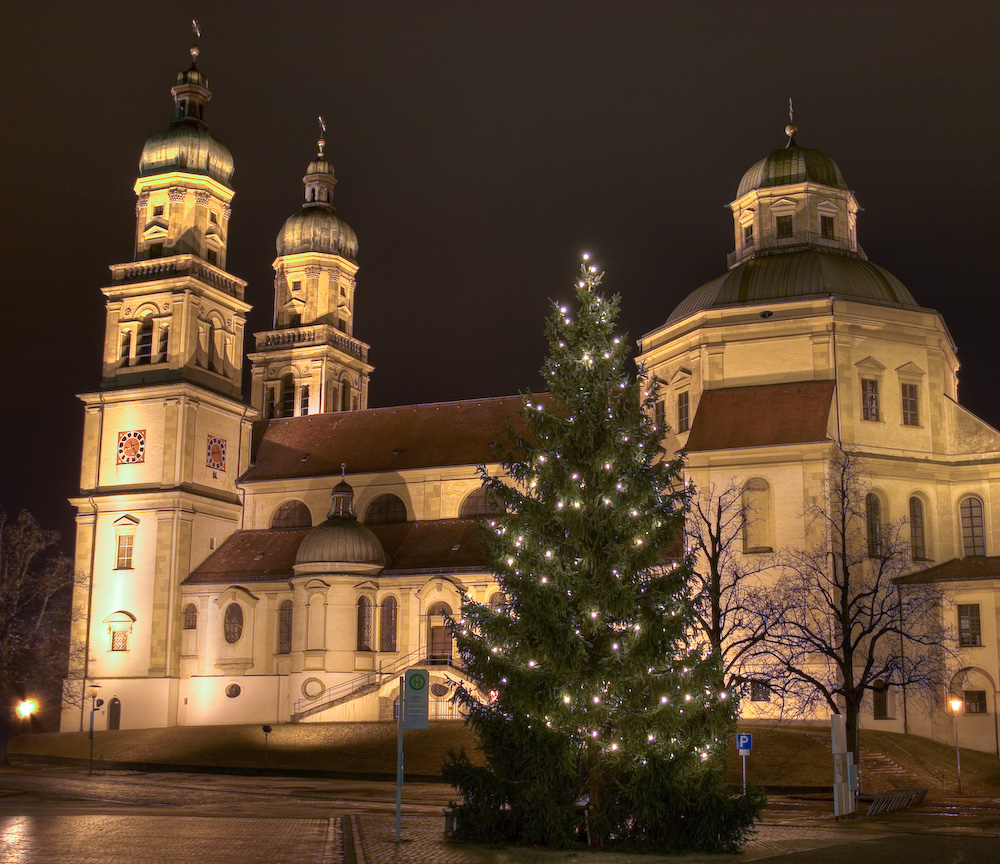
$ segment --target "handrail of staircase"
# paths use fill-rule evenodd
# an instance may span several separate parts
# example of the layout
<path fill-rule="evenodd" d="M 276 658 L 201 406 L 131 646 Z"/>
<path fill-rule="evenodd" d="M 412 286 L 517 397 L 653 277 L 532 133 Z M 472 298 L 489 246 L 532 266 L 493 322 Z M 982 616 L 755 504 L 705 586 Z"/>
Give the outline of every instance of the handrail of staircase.
<path fill-rule="evenodd" d="M 441 665 L 454 665 L 452 658 L 430 658 L 425 656 L 427 650 L 419 648 L 386 664 L 380 663 L 379 668 L 331 686 L 312 697 L 304 697 L 294 702 L 293 715 L 301 714 L 311 706 L 350 695 L 365 687 L 378 682 L 385 676 L 394 674 L 422 660 L 432 660 Z"/>

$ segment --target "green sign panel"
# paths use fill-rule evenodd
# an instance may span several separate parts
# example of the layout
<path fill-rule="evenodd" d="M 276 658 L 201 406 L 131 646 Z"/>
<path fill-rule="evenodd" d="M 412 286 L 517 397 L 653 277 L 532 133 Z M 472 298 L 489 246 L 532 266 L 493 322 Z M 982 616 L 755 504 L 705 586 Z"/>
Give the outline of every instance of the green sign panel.
<path fill-rule="evenodd" d="M 404 708 L 403 713 L 403 728 L 410 729 L 428 729 L 429 676 L 427 670 L 414 668 L 405 672 Z"/>

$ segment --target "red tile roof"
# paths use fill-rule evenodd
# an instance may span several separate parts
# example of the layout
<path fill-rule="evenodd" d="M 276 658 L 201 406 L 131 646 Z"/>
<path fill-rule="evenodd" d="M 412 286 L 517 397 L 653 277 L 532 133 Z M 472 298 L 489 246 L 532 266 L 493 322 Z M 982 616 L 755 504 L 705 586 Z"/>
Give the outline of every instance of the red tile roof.
<path fill-rule="evenodd" d="M 368 525 L 381 542 L 390 561 L 382 574 L 388 576 L 409 572 L 430 570 L 436 572 L 481 571 L 484 567 L 476 519 L 443 519 L 400 523 Z M 290 579 L 299 545 L 311 528 L 282 530 L 265 529 L 242 531 L 233 535 L 186 579 L 184 584 L 213 584 L 250 583 Z"/>
<path fill-rule="evenodd" d="M 441 466 L 476 465 L 498 461 L 497 441 L 502 442 L 508 422 L 521 429 L 520 415 L 522 396 L 510 396 L 475 400 L 383 408 L 263 421 L 254 424 L 254 440 L 250 467 L 243 476 L 244 481 L 338 475 L 344 462 L 349 474 L 372 473 Z"/>
<path fill-rule="evenodd" d="M 989 580 L 1000 579 L 1000 556 L 970 556 L 963 558 L 952 559 L 939 565 L 899 577 L 895 581 L 900 584 L 920 584 L 959 581 Z"/>
<path fill-rule="evenodd" d="M 692 452 L 825 441 L 829 437 L 827 431 L 835 382 L 826 380 L 703 391 L 697 409 L 685 450 Z"/>

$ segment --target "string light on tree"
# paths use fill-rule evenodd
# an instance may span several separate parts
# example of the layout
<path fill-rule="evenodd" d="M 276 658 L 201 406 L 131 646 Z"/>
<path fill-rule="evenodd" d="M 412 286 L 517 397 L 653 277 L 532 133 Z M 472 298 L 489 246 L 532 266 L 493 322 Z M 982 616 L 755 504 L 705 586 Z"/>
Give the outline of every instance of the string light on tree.
<path fill-rule="evenodd" d="M 659 463 L 659 435 L 653 419 L 657 390 L 633 364 L 629 341 L 614 332 L 620 298 L 602 296 L 600 268 L 586 254 L 581 261 L 574 304 L 554 304 L 546 328 L 549 351 L 540 374 L 551 390 L 548 396 L 525 395 L 522 433 L 513 433 L 502 458 L 505 477 L 484 477 L 484 483 L 503 509 L 483 536 L 484 549 L 504 598 L 504 612 L 466 599 L 462 611 L 470 626 L 455 638 L 468 673 L 480 692 L 497 692 L 495 701 L 481 703 L 471 687 L 459 687 L 458 694 L 487 762 L 481 767 L 458 755 L 445 765 L 445 779 L 458 787 L 465 803 L 457 807 L 459 837 L 473 841 L 571 844 L 583 823 L 576 802 L 587 800 L 589 831 L 603 842 L 723 851 L 735 849 L 761 804 L 754 795 L 731 799 L 723 788 L 721 746 L 735 723 L 736 700 L 714 698 L 715 663 L 687 643 L 692 617 L 687 558 L 677 560 L 689 491 L 681 480 L 679 462 Z M 665 816 L 678 811 L 690 814 L 684 821 Z"/>

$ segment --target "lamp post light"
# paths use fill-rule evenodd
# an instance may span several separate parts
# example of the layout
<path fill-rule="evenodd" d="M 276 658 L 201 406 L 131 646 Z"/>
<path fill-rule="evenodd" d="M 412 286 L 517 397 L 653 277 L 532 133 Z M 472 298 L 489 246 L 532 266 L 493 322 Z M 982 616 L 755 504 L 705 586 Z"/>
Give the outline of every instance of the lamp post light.
<path fill-rule="evenodd" d="M 38 704 L 36 700 L 32 699 L 25 699 L 18 703 L 15 710 L 17 715 L 23 722 L 22 727 L 26 726 L 30 732 L 30 719 L 32 714 L 38 711 Z"/>
<path fill-rule="evenodd" d="M 92 776 L 93 772 L 94 738 L 94 715 L 96 710 L 104 704 L 104 699 L 97 699 L 97 695 L 100 690 L 100 685 L 95 683 L 91 683 L 88 688 L 88 692 L 92 700 L 92 708 L 90 714 L 89 734 L 90 746 L 89 767 L 88 774 Z"/>
<path fill-rule="evenodd" d="M 961 762 L 958 732 L 958 715 L 964 702 L 958 698 L 949 699 L 949 703 L 953 713 L 954 731 L 957 766 L 957 790 L 958 794 L 962 794 L 961 770 Z"/>

